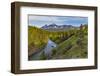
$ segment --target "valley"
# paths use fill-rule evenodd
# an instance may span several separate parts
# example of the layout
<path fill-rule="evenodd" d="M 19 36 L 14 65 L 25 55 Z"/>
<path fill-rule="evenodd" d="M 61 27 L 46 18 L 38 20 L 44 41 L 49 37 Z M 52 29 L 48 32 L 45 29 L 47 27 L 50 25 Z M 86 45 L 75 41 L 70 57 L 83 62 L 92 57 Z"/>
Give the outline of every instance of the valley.
<path fill-rule="evenodd" d="M 75 27 L 71 25 L 62 26 L 61 24 L 62 27 L 59 26 L 55 24 L 51 24 L 53 25 L 45 25 L 44 27 L 38 28 L 34 26 L 28 26 L 28 55 L 29 60 L 41 60 L 58 59 L 65 59 L 82 58 L 87 58 L 88 50 L 87 51 L 88 37 L 88 28 L 87 24 L 81 25 L 79 26 L 81 27 Z"/>

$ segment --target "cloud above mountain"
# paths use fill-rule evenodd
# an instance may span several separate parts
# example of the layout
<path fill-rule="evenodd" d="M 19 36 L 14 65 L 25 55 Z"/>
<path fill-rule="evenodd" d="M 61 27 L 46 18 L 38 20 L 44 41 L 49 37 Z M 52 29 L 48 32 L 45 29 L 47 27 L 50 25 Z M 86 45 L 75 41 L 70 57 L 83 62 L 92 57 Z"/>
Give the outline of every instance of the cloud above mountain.
<path fill-rule="evenodd" d="M 68 16 L 52 16 L 48 15 L 50 16 L 38 15 L 30 15 L 29 14 L 28 19 L 29 24 L 28 25 L 40 27 L 44 26 L 45 24 L 49 24 L 48 25 L 52 23 L 54 23 L 58 25 L 62 25 L 66 24 L 75 26 L 79 26 L 81 24 L 88 24 L 88 18 L 86 17 L 82 17 Z"/>

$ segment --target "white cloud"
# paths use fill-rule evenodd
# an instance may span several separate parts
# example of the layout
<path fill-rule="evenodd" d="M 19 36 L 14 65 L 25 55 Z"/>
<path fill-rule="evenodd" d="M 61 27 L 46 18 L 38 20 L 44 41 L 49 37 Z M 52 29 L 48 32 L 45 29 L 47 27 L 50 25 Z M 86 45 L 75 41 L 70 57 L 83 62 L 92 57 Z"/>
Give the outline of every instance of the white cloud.
<path fill-rule="evenodd" d="M 63 20 L 62 20 L 55 16 L 51 17 L 53 16 L 40 16 L 32 15 L 34 16 L 30 15 L 29 18 L 30 21 L 33 21 L 31 20 L 36 21 L 49 21 L 47 22 L 56 21 L 54 22 L 65 21 Z"/>

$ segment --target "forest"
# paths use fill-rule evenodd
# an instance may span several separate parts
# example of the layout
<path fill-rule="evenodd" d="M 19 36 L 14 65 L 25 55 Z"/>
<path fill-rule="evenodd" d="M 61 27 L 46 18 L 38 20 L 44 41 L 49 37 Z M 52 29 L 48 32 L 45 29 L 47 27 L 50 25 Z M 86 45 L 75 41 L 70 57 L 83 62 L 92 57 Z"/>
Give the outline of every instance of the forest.
<path fill-rule="evenodd" d="M 29 60 L 39 60 L 54 59 L 66 59 L 81 58 L 87 58 L 88 50 L 87 51 L 88 37 L 88 25 L 86 24 L 84 25 L 83 25 L 77 28 L 69 30 L 63 31 L 64 30 L 60 31 L 49 31 L 33 26 L 28 26 L 28 55 Z M 51 53 L 50 57 L 46 56 L 44 51 L 42 50 L 45 49 L 46 46 L 48 42 L 48 40 L 52 40 L 53 42 L 57 44 L 57 46 L 52 49 L 52 53 Z M 36 57 L 37 56 L 39 57 Z"/>

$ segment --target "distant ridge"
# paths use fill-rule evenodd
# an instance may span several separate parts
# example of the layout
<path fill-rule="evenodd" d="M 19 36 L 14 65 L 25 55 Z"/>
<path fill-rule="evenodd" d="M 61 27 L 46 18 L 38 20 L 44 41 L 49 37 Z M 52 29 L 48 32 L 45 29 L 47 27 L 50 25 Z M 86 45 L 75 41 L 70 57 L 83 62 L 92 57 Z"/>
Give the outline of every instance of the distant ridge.
<path fill-rule="evenodd" d="M 40 28 L 43 29 L 50 31 L 66 31 L 67 30 L 79 28 L 80 27 L 76 27 L 71 25 L 58 25 L 54 23 L 48 25 L 46 24 Z"/>
<path fill-rule="evenodd" d="M 57 29 L 62 28 L 74 28 L 74 26 L 70 25 L 58 25 L 54 23 L 48 25 L 47 24 L 41 27 L 41 28 L 46 29 L 57 28 Z"/>

